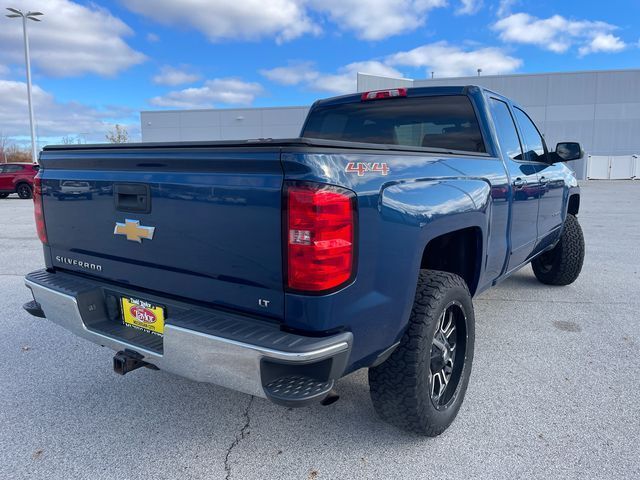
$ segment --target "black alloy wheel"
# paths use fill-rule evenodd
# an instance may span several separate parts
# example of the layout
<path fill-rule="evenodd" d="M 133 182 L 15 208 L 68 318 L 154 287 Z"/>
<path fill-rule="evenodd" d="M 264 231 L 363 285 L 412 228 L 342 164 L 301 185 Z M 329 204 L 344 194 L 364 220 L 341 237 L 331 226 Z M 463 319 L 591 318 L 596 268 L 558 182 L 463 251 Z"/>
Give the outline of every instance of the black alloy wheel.
<path fill-rule="evenodd" d="M 439 320 L 432 344 L 431 350 L 430 375 L 431 397 L 434 407 L 441 409 L 448 406 L 459 384 L 464 363 L 464 358 L 466 347 L 466 317 L 462 305 L 456 301 L 452 301 L 444 310 Z"/>

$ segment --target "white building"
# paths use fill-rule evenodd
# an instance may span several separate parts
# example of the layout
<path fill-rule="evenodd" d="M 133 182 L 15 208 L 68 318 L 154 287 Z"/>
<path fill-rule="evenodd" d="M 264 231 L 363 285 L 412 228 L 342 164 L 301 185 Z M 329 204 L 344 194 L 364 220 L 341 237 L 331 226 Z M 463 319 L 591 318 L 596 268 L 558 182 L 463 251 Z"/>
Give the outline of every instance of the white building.
<path fill-rule="evenodd" d="M 548 144 L 552 149 L 558 141 L 579 141 L 598 167 L 592 170 L 606 176 L 603 169 L 604 161 L 612 168 L 612 162 L 625 172 L 627 159 L 631 173 L 622 176 L 640 176 L 640 161 L 632 156 L 640 153 L 640 69 L 631 70 L 591 71 L 559 73 L 481 76 L 417 80 L 388 78 L 358 73 L 358 91 L 364 91 L 396 87 L 412 87 L 454 85 L 480 85 L 500 93 L 523 105 L 545 135 Z M 155 111 L 141 111 L 142 141 L 229 140 L 251 138 L 297 137 L 309 107 L 299 107 Z M 581 179 L 587 175 L 587 161 L 572 165 Z M 621 160 L 611 160 L 612 156 Z"/>
<path fill-rule="evenodd" d="M 302 124 L 310 107 L 303 106 L 299 107 L 280 107 L 229 109 L 178 110 L 164 111 L 141 111 L 142 142 L 189 141 L 253 139 L 258 138 L 276 138 L 295 137 L 299 136 Z"/>

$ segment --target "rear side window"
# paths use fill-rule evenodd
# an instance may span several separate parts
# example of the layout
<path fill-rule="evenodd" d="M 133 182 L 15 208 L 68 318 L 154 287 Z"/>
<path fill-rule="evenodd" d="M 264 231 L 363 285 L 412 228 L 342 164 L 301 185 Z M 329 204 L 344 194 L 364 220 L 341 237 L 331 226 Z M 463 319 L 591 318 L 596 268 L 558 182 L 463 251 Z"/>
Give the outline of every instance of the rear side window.
<path fill-rule="evenodd" d="M 304 137 L 342 141 L 397 145 L 413 147 L 429 147 L 482 153 L 486 151 L 479 125 L 470 99 L 465 95 L 398 98 L 338 105 L 331 105 L 316 107 L 311 111 L 302 135 Z"/>
<path fill-rule="evenodd" d="M 25 169 L 23 168 L 25 167 L 18 165 L 6 165 L 3 173 L 12 173 L 19 172 Z"/>

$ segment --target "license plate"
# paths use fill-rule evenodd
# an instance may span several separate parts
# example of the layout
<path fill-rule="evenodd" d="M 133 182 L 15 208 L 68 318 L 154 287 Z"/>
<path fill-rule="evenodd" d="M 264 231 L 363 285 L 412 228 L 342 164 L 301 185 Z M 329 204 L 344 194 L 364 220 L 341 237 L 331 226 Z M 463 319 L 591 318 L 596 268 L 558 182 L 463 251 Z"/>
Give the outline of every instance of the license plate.
<path fill-rule="evenodd" d="M 152 304 L 143 300 L 127 297 L 122 297 L 121 301 L 124 323 L 129 326 L 151 332 L 162 336 L 164 331 L 165 311 L 164 307 Z"/>

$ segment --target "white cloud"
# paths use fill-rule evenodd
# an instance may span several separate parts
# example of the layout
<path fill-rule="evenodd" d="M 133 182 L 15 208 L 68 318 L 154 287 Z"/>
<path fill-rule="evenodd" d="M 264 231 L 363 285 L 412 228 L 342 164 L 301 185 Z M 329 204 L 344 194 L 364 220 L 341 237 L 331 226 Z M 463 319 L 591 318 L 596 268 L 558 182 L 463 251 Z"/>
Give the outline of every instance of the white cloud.
<path fill-rule="evenodd" d="M 479 48 L 472 50 L 451 45 L 446 42 L 427 44 L 411 50 L 393 54 L 379 60 L 356 62 L 343 66 L 334 73 L 320 72 L 313 62 L 298 62 L 267 70 L 261 70 L 261 74 L 273 82 L 285 85 L 300 85 L 315 91 L 324 91 L 337 94 L 357 92 L 357 72 L 388 77 L 403 78 L 405 75 L 395 67 L 425 68 L 428 74 L 433 70 L 438 77 L 451 77 L 475 75 L 478 68 L 482 68 L 484 74 L 499 74 L 513 72 L 523 64 L 522 60 L 508 55 L 501 49 L 493 47 Z"/>
<path fill-rule="evenodd" d="M 156 34 L 152 32 L 148 33 L 147 32 L 146 38 L 149 43 L 156 43 L 160 41 L 160 37 Z"/>
<path fill-rule="evenodd" d="M 423 25 L 430 10 L 447 5 L 447 0 L 271 0 L 243 0 L 232 2 L 224 0 L 156 0 L 121 0 L 129 9 L 163 24 L 197 29 L 214 42 L 232 39 L 254 40 L 273 37 L 280 43 L 308 34 L 317 34 L 322 30 L 312 16 L 312 11 L 327 17 L 342 30 L 353 31 L 360 38 L 367 40 L 378 40 L 417 29 Z M 479 0 L 463 0 L 464 9 L 474 9 Z"/>
<path fill-rule="evenodd" d="M 511 9 L 512 11 L 513 6 L 519 2 L 519 0 L 500 0 L 497 12 L 498 17 L 503 17 L 511 14 Z"/>
<path fill-rule="evenodd" d="M 285 85 L 302 85 L 314 91 L 322 91 L 339 94 L 357 92 L 357 72 L 390 77 L 401 77 L 402 73 L 390 66 L 378 61 L 364 61 L 352 63 L 338 69 L 337 73 L 323 73 L 317 70 L 313 62 L 306 62 L 292 63 L 285 67 L 278 67 L 268 70 L 261 70 L 261 74 L 273 82 Z"/>
<path fill-rule="evenodd" d="M 150 99 L 150 103 L 156 106 L 176 108 L 209 108 L 219 104 L 250 105 L 254 100 L 257 95 L 261 94 L 263 90 L 260 84 L 252 82 L 247 82 L 234 78 L 222 78 L 218 79 L 207 80 L 202 87 L 194 87 L 170 92 L 166 95 L 154 97 Z"/>
<path fill-rule="evenodd" d="M 201 76 L 198 74 L 187 71 L 186 67 L 181 68 L 177 68 L 170 66 L 163 66 L 158 74 L 153 77 L 152 80 L 155 84 L 170 86 L 175 86 L 194 83 L 200 80 Z"/>
<path fill-rule="evenodd" d="M 536 45 L 543 49 L 558 53 L 566 52 L 575 45 L 579 45 L 583 55 L 592 51 L 620 51 L 619 46 L 625 44 L 619 38 L 609 34 L 618 27 L 601 21 L 577 20 L 571 20 L 559 15 L 555 15 L 544 20 L 525 13 L 515 13 L 499 20 L 493 25 L 493 29 L 499 32 L 500 37 L 503 41 L 510 42 Z M 608 43 L 618 49 L 608 50 L 595 50 Z M 592 48 L 592 44 L 597 38 L 596 45 Z M 618 40 L 612 43 L 611 39 Z"/>
<path fill-rule="evenodd" d="M 113 75 L 145 60 L 145 55 L 131 48 L 123 39 L 134 33 L 126 24 L 103 8 L 92 4 L 84 6 L 68 0 L 30 0 L 28 8 L 33 11 L 42 11 L 44 15 L 41 22 L 29 22 L 29 34 L 32 60 L 35 67 L 52 76 L 71 76 L 91 73 L 106 76 Z M 3 18 L 0 30 L 0 60 L 11 63 L 22 65 L 24 61 L 22 27 L 20 19 L 9 19 Z"/>
<path fill-rule="evenodd" d="M 592 53 L 606 52 L 607 53 L 623 51 L 628 45 L 618 37 L 611 34 L 598 34 L 586 45 L 580 47 L 579 54 L 583 56 Z"/>
<path fill-rule="evenodd" d="M 260 70 L 260 74 L 272 81 L 284 85 L 297 85 L 303 83 L 310 83 L 317 79 L 321 74 L 316 70 L 314 62 L 308 61 L 306 62 L 289 62 L 288 66 L 278 67 L 270 69 L 264 69 Z"/>
<path fill-rule="evenodd" d="M 434 8 L 443 7 L 447 4 L 447 0 L 370 0 L 366 1 L 358 0 L 311 0 L 311 7 L 327 14 L 332 21 L 344 29 L 354 31 L 358 37 L 367 40 L 380 40 L 390 36 L 412 31 L 425 24 L 427 13 Z"/>
<path fill-rule="evenodd" d="M 456 11 L 457 14 L 462 15 L 472 15 L 478 12 L 481 8 L 483 3 L 482 0 L 461 0 L 459 8 Z"/>
<path fill-rule="evenodd" d="M 471 50 L 466 50 L 443 41 L 421 46 L 411 50 L 394 54 L 387 59 L 387 63 L 391 65 L 406 66 L 416 68 L 426 68 L 427 73 L 433 71 L 437 77 L 454 77 L 472 75 L 477 74 L 477 69 L 481 68 L 484 74 L 501 74 L 516 71 L 522 64 L 522 60 L 508 55 L 503 50 L 493 47 L 488 47 Z"/>
<path fill-rule="evenodd" d="M 236 1 L 220 0 L 156 0 L 152 2 L 148 0 L 121 0 L 129 9 L 163 24 L 197 29 L 213 41 L 232 39 L 256 40 L 265 37 L 275 37 L 280 42 L 293 39 L 307 33 L 315 33 L 320 30 L 314 25 L 307 15 L 304 6 L 304 0 L 240 0 Z"/>
<path fill-rule="evenodd" d="M 127 109 L 111 108 L 100 110 L 75 102 L 59 102 L 50 94 L 37 85 L 33 85 L 33 95 L 37 135 L 40 139 L 73 135 L 81 135 L 88 140 L 99 141 L 105 141 L 104 134 L 116 121 L 123 123 L 132 122 L 133 112 Z M 13 137 L 26 137 L 29 133 L 29 122 L 26 83 L 17 81 L 0 80 L 0 96 L 2 103 L 0 110 L 0 125 L 4 134 Z M 135 125 L 129 131 L 134 134 L 139 127 Z"/>
<path fill-rule="evenodd" d="M 402 77 L 402 73 L 390 66 L 378 61 L 366 61 L 362 62 L 355 62 L 340 68 L 336 74 L 322 74 L 311 83 L 311 87 L 316 90 L 339 94 L 346 93 L 352 93 L 357 91 L 357 72 L 388 77 Z"/>

